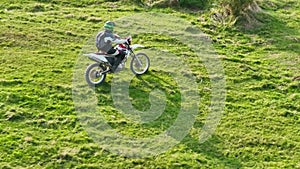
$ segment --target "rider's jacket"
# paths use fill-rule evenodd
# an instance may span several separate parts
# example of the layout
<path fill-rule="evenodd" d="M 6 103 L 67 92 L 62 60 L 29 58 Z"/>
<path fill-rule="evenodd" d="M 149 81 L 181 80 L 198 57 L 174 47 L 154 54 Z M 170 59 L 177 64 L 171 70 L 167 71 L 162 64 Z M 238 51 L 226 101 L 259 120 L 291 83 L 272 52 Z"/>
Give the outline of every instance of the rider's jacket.
<path fill-rule="evenodd" d="M 96 37 L 96 46 L 99 51 L 107 52 L 113 47 L 112 44 L 112 43 L 121 44 L 126 42 L 127 41 L 123 39 L 119 39 L 119 36 L 115 35 L 110 31 L 108 30 L 104 30 L 106 31 L 99 32 Z"/>

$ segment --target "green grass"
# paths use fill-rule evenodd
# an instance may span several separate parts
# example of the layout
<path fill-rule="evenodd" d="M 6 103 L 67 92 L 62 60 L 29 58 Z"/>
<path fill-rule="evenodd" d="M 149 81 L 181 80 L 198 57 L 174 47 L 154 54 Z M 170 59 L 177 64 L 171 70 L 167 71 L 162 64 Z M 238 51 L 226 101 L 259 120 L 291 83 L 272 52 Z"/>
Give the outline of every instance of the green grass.
<path fill-rule="evenodd" d="M 187 12 L 186 10 L 160 9 L 147 9 L 118 2 L 107 2 L 87 0 L 81 1 L 34 0 L 20 1 L 5 1 L 0 4 L 1 31 L 0 42 L 0 90 L 0 168 L 300 168 L 300 118 L 300 82 L 291 80 L 300 74 L 299 46 L 300 34 L 300 4 L 295 0 L 284 1 L 270 0 L 259 3 L 265 12 L 257 17 L 260 22 L 256 28 L 248 29 L 228 27 L 212 22 L 208 13 Z M 226 104 L 224 114 L 213 136 L 204 143 L 199 143 L 198 137 L 209 109 L 211 84 L 203 64 L 196 61 L 188 48 L 178 49 L 177 44 L 170 37 L 147 34 L 134 36 L 134 42 L 144 44 L 149 48 L 167 49 L 179 55 L 183 54 L 188 56 L 188 61 L 199 84 L 199 92 L 201 96 L 200 112 L 189 134 L 178 144 L 164 153 L 152 157 L 142 158 L 128 158 L 116 155 L 101 148 L 87 133 L 78 120 L 72 97 L 72 82 L 74 67 L 84 45 L 100 29 L 105 21 L 145 11 L 163 12 L 178 16 L 195 25 L 211 37 L 214 47 L 222 60 L 226 75 Z M 147 109 L 151 106 L 148 100 L 150 91 L 158 86 L 166 94 L 167 102 L 166 111 L 152 123 L 138 124 L 118 112 L 114 107 L 110 93 L 111 76 L 107 77 L 107 82 L 96 89 L 98 105 L 104 113 L 104 117 L 111 126 L 123 134 L 134 137 L 146 137 L 159 134 L 173 123 L 178 114 L 180 103 L 180 93 L 168 74 L 151 69 L 149 73 L 139 78 L 134 78 L 130 87 L 130 95 L 134 107 Z"/>

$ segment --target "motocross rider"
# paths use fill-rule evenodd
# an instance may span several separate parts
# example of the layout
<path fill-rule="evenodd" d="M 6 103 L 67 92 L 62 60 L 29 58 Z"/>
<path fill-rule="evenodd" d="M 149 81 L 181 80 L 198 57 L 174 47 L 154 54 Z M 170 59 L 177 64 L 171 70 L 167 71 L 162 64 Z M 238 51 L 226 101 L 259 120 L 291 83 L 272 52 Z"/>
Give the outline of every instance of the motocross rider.
<path fill-rule="evenodd" d="M 96 37 L 96 46 L 98 50 L 106 53 L 107 54 L 115 56 L 117 58 L 115 62 L 112 66 L 111 71 L 114 72 L 117 68 L 118 66 L 125 57 L 126 54 L 123 51 L 115 49 L 112 45 L 113 43 L 118 44 L 130 43 L 128 39 L 120 39 L 119 35 L 113 34 L 114 27 L 116 26 L 114 22 L 110 21 L 107 21 L 104 25 L 104 31 L 98 33 Z"/>

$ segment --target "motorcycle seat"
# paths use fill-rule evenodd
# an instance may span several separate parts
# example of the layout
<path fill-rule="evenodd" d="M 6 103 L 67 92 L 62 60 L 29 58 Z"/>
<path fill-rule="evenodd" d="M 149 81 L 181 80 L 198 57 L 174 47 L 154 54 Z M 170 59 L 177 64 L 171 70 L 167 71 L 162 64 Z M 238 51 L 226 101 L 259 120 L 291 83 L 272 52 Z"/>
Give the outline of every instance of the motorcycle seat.
<path fill-rule="evenodd" d="M 97 52 L 94 54 L 99 55 L 104 55 L 108 57 L 113 57 L 115 56 L 105 53 L 101 52 Z"/>
<path fill-rule="evenodd" d="M 101 52 L 97 52 L 94 54 L 99 55 L 108 55 L 105 53 Z"/>

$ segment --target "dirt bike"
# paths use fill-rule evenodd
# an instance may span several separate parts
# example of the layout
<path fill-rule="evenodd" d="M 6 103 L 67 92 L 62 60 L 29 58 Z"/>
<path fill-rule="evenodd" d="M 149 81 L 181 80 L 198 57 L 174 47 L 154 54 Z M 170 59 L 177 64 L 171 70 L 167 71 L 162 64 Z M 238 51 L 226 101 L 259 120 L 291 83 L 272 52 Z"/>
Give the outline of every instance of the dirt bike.
<path fill-rule="evenodd" d="M 135 49 L 144 47 L 144 46 L 137 44 L 135 44 L 131 45 L 131 38 L 128 38 L 126 43 L 117 45 L 117 50 L 122 50 L 126 55 L 125 57 L 118 66 L 116 70 L 114 71 L 111 70 L 112 66 L 116 60 L 116 57 L 105 53 L 95 53 L 84 54 L 82 55 L 87 56 L 90 60 L 97 62 L 96 63 L 90 64 L 86 69 L 85 74 L 85 78 L 88 84 L 92 86 L 102 84 L 100 83 L 104 82 L 108 73 L 115 73 L 120 71 L 124 69 L 126 61 L 131 57 L 130 66 L 131 71 L 136 75 L 141 75 L 147 72 L 150 66 L 150 60 L 148 56 L 144 53 L 139 53 L 135 54 L 134 51 Z"/>

